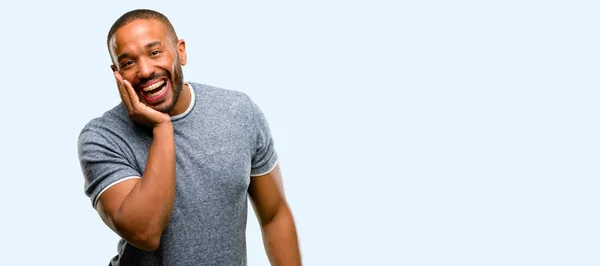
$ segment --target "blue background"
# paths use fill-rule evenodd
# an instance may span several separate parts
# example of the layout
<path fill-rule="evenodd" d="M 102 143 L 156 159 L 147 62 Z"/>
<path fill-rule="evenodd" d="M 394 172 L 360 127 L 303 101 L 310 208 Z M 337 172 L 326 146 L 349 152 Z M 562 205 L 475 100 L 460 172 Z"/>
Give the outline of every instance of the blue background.
<path fill-rule="evenodd" d="M 600 265 L 599 192 L 600 129 L 598 121 L 599 4 L 595 1 L 523 1 L 300 1 L 103 1 L 96 3 L 57 1 L 12 1 L 0 4 L 1 56 L 0 174 L 1 250 L 3 265 L 105 265 L 116 252 L 117 236 L 104 225 L 83 192 L 83 180 L 76 153 L 77 136 L 86 122 L 119 103 L 105 42 L 108 29 L 121 14 L 134 8 L 152 8 L 169 16 L 180 38 L 187 40 L 188 66 L 184 67 L 184 79 L 245 92 L 257 102 L 269 120 L 280 159 L 288 200 L 296 217 L 305 265 Z M 249 265 L 268 265 L 256 219 L 250 209 L 247 232 Z"/>

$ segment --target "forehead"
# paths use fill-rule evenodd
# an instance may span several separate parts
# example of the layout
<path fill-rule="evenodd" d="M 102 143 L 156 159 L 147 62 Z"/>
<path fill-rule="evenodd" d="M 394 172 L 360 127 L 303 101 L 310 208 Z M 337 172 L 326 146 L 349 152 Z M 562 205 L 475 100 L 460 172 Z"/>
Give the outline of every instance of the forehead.
<path fill-rule="evenodd" d="M 116 31 L 112 38 L 111 42 L 115 53 L 120 53 L 120 51 L 140 46 L 143 46 L 152 41 L 162 41 L 164 44 L 169 35 L 167 28 L 162 22 L 152 19 L 137 19 L 127 24 Z"/>

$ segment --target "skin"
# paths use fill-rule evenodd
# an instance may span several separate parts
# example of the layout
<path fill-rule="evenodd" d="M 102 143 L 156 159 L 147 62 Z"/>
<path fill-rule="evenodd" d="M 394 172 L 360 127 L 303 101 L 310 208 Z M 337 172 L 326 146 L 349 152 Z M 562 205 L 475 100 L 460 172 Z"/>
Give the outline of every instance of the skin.
<path fill-rule="evenodd" d="M 271 265 L 302 265 L 298 242 L 297 232 L 291 210 L 285 198 L 281 171 L 278 164 L 270 173 L 262 176 L 252 177 L 249 187 L 248 192 L 260 225 L 265 249 Z"/>
<path fill-rule="evenodd" d="M 191 98 L 190 91 L 177 76 L 181 66 L 186 64 L 185 40 L 173 40 L 168 33 L 167 28 L 158 20 L 135 20 L 118 30 L 113 37 L 110 49 L 114 64 L 112 65 L 119 93 L 131 119 L 151 129 L 153 133 L 153 141 L 150 147 L 146 169 L 141 179 L 130 179 L 117 184 L 105 191 L 98 200 L 97 210 L 105 223 L 114 231 L 137 248 L 148 251 L 155 251 L 160 246 L 160 236 L 168 223 L 172 211 L 175 192 L 175 147 L 173 131 L 170 116 L 183 113 L 189 106 Z M 248 190 L 249 195 L 261 227 L 266 252 L 272 265 L 301 265 L 297 234 L 292 213 L 285 199 L 280 168 L 276 166 L 274 170 L 263 176 L 252 177 Z M 167 96 L 156 102 L 146 102 L 139 89 L 160 79 L 165 80 L 168 87 Z M 178 87 L 181 92 L 177 93 Z"/>
<path fill-rule="evenodd" d="M 181 99 L 179 97 L 183 84 L 183 77 L 181 66 L 187 63 L 185 44 L 185 40 L 173 40 L 169 34 L 166 26 L 157 20 L 135 20 L 118 30 L 114 35 L 111 41 L 111 57 L 113 61 L 111 69 L 132 85 L 139 99 L 147 106 L 160 112 L 167 113 L 172 116 L 184 112 L 190 104 L 191 98 L 187 85 Z M 168 90 L 165 98 L 158 102 L 148 103 L 142 95 L 141 89 L 160 80 L 167 81 Z M 121 99 L 125 96 L 121 92 Z"/>

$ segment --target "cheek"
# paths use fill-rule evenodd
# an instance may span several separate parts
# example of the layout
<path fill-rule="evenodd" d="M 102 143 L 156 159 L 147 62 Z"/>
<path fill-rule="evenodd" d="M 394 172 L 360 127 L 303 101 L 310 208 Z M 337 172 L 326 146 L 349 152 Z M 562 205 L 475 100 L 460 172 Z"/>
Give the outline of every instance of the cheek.
<path fill-rule="evenodd" d="M 174 65 L 173 61 L 166 57 L 163 57 L 165 58 L 161 58 L 159 61 L 155 61 L 155 66 L 157 69 L 157 71 L 164 72 L 168 75 L 172 74 L 172 73 L 174 70 Z"/>
<path fill-rule="evenodd" d="M 131 71 L 121 71 L 120 73 L 123 79 L 128 81 L 132 86 L 134 85 L 136 81 L 135 78 L 135 74 Z"/>
<path fill-rule="evenodd" d="M 135 77 L 136 75 L 136 71 L 137 71 L 135 66 L 125 69 L 122 68 L 118 71 L 124 79 L 126 79 L 131 82 Z"/>

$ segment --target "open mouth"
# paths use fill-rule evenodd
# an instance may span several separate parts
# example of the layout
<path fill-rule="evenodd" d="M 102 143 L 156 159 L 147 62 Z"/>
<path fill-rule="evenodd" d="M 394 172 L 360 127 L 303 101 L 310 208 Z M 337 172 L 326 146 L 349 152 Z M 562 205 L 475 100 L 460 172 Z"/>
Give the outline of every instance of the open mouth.
<path fill-rule="evenodd" d="M 162 80 L 156 82 L 148 86 L 141 88 L 140 91 L 147 103 L 153 103 L 158 101 L 164 96 L 167 91 L 167 84 L 166 80 L 162 79 Z"/>

